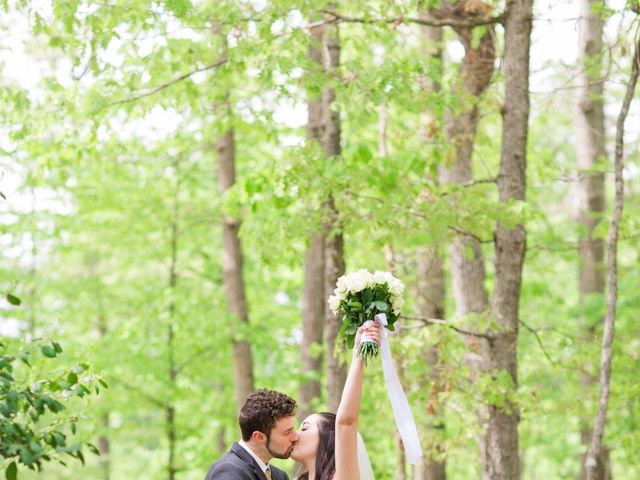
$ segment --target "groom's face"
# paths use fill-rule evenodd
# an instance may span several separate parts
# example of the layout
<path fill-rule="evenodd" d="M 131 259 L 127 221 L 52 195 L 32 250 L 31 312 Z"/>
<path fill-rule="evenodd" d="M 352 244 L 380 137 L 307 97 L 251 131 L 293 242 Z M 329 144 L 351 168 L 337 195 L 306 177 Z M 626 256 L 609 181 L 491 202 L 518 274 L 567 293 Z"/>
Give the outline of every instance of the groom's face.
<path fill-rule="evenodd" d="M 295 417 L 291 416 L 292 417 L 284 417 L 278 420 L 277 420 L 268 437 L 267 436 L 266 448 L 273 458 L 288 459 L 298 439 L 297 433 L 294 427 L 295 421 Z"/>

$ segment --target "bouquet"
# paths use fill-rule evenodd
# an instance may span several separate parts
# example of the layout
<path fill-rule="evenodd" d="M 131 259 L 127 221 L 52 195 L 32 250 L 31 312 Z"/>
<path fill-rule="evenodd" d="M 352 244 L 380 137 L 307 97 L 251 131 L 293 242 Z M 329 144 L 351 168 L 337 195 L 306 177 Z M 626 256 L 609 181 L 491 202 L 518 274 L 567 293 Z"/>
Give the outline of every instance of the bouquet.
<path fill-rule="evenodd" d="M 343 276 L 338 279 L 334 294 L 330 296 L 328 300 L 329 306 L 334 314 L 342 314 L 343 321 L 340 333 L 349 348 L 353 348 L 355 335 L 359 327 L 368 321 L 373 321 L 375 315 L 382 313 L 386 314 L 388 324 L 387 329 L 393 331 L 395 321 L 399 318 L 400 310 L 404 303 L 403 293 L 404 287 L 403 283 L 388 272 L 376 271 L 372 274 L 364 268 Z M 378 355 L 378 347 L 375 342 L 364 336 L 358 350 L 358 355 L 366 361 Z"/>

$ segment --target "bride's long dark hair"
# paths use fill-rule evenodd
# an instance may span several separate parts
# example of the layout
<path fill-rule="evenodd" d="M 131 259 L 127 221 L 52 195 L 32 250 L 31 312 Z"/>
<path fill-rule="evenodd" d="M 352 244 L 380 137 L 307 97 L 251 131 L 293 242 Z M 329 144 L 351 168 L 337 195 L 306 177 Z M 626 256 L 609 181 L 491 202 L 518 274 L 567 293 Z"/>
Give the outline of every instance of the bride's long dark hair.
<path fill-rule="evenodd" d="M 319 433 L 318 446 L 316 454 L 315 470 L 316 474 L 315 480 L 332 480 L 335 473 L 335 433 L 336 415 L 328 412 L 322 412 L 317 414 L 319 420 L 317 425 Z M 309 476 L 308 472 L 304 472 L 298 476 L 298 480 L 309 480 Z"/>

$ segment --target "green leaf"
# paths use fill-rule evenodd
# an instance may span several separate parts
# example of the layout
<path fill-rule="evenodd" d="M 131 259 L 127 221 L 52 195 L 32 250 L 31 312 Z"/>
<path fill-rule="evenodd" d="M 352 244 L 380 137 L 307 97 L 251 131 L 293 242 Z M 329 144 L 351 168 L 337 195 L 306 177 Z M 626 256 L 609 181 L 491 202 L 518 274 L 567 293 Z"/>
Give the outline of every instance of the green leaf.
<path fill-rule="evenodd" d="M 19 306 L 22 302 L 22 300 L 13 294 L 7 293 L 6 296 L 7 301 L 12 305 L 17 306 Z"/>
<path fill-rule="evenodd" d="M 382 301 L 376 301 L 372 304 L 374 304 L 375 308 L 382 312 L 387 312 L 388 310 L 388 305 L 386 302 Z"/>
<path fill-rule="evenodd" d="M 52 347 L 47 345 L 41 347 L 41 350 L 44 356 L 50 358 L 54 358 L 58 355 L 57 354 L 56 350 Z"/>
<path fill-rule="evenodd" d="M 76 373 L 72 372 L 67 375 L 67 382 L 71 385 L 73 385 L 77 383 L 78 379 L 78 377 Z"/>
<path fill-rule="evenodd" d="M 59 343 L 55 342 L 52 342 L 52 344 L 54 348 L 57 353 L 62 353 L 63 350 Z"/>
<path fill-rule="evenodd" d="M 5 472 L 5 476 L 6 480 L 16 480 L 17 478 L 17 466 L 15 462 L 15 461 L 10 463 Z"/>
<path fill-rule="evenodd" d="M 188 0 L 167 0 L 166 6 L 168 10 L 172 12 L 178 17 L 182 17 L 191 7 L 191 2 Z"/>
<path fill-rule="evenodd" d="M 94 453 L 96 455 L 100 455 L 100 453 L 98 449 L 95 445 L 91 443 L 88 443 L 86 444 L 90 451 Z"/>

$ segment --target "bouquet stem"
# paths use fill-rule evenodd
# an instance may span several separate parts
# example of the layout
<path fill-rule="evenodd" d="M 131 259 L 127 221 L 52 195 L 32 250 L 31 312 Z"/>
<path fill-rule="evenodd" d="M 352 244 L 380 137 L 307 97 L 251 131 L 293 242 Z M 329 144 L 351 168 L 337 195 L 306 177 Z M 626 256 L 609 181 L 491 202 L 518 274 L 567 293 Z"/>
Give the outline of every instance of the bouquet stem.
<path fill-rule="evenodd" d="M 371 358 L 377 357 L 379 352 L 379 348 L 375 342 L 364 340 L 361 344 L 357 351 L 357 355 L 364 360 L 366 366 Z"/>

